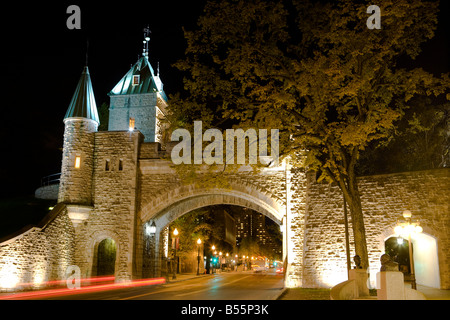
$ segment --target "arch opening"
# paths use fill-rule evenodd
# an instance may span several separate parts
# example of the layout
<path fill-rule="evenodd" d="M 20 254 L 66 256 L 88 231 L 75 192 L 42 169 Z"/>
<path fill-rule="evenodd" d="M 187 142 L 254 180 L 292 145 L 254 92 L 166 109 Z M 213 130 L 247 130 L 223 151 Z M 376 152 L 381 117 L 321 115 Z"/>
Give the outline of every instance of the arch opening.
<path fill-rule="evenodd" d="M 117 249 L 115 241 L 111 238 L 106 238 L 100 241 L 96 247 L 94 258 L 93 269 L 93 275 L 99 276 L 114 275 L 115 273 L 116 257 L 117 253 Z"/>
<path fill-rule="evenodd" d="M 438 254 L 436 238 L 425 233 L 418 233 L 413 236 L 411 240 L 412 244 L 414 270 L 416 282 L 418 284 L 434 288 L 440 288 L 440 280 Z M 409 248 L 408 240 L 394 235 L 385 239 L 385 250 L 399 265 L 399 270 L 405 274 L 405 279 L 408 279 L 411 271 L 410 265 Z"/>
<path fill-rule="evenodd" d="M 273 200 L 268 204 L 266 200 L 267 196 L 259 198 L 251 195 L 228 190 L 214 191 L 209 190 L 208 192 L 193 194 L 187 196 L 179 195 L 178 199 L 167 206 L 156 211 L 148 206 L 143 209 L 141 213 L 142 229 L 144 243 L 143 250 L 143 274 L 161 275 L 173 272 L 173 267 L 167 266 L 167 260 L 173 259 L 173 249 L 176 245 L 176 240 L 173 240 L 170 234 L 174 229 L 169 230 L 172 224 L 178 219 L 188 215 L 189 213 L 208 208 L 217 207 L 240 208 L 237 210 L 249 210 L 269 219 L 272 227 L 276 226 L 277 231 L 281 231 L 280 227 L 286 209 Z M 201 272 L 205 272 L 205 269 L 211 268 L 210 264 L 213 254 L 210 249 L 212 245 L 211 241 L 206 243 L 202 240 L 201 250 L 203 254 L 199 254 L 197 245 L 193 244 L 192 256 L 191 260 L 198 263 L 191 262 L 190 265 L 200 265 Z M 223 263 L 226 267 L 230 268 L 234 261 L 234 266 L 242 261 L 235 262 L 242 259 L 232 259 L 239 253 L 236 247 L 236 239 L 234 239 L 233 250 L 228 249 L 227 252 L 223 252 L 222 260 L 218 260 Z M 281 248 L 280 261 L 285 254 L 285 231 L 281 236 Z M 148 225 L 156 224 L 156 229 L 154 234 L 147 233 L 145 230 L 149 230 Z M 144 248 L 154 247 L 153 254 Z M 152 270 L 151 272 L 147 271 L 149 266 Z M 247 266 L 251 267 L 250 260 Z M 147 245 L 151 241 L 153 245 Z M 226 259 L 226 253 L 230 255 Z M 192 244 L 193 243 L 195 239 L 191 239 Z M 178 262 L 176 267 L 179 268 Z"/>

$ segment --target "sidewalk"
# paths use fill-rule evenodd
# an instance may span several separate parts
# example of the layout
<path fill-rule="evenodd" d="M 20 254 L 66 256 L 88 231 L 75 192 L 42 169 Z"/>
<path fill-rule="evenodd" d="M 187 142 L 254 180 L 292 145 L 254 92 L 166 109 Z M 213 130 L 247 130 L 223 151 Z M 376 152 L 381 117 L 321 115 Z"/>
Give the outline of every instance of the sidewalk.
<path fill-rule="evenodd" d="M 286 288 L 283 293 L 279 296 L 277 300 L 330 300 L 330 289 L 319 289 L 297 288 Z M 427 287 L 422 285 L 417 285 L 417 290 L 423 293 L 427 300 L 450 300 L 450 290 L 445 290 Z M 410 288 L 410 284 L 407 285 L 407 287 Z M 374 300 L 376 300 L 376 296 L 374 296 Z"/>
<path fill-rule="evenodd" d="M 417 284 L 417 290 L 423 293 L 427 299 L 428 300 L 450 300 L 450 290 L 445 290 L 428 287 L 421 285 Z"/>
<path fill-rule="evenodd" d="M 184 273 L 178 274 L 177 272 L 176 277 L 176 279 L 173 279 L 173 274 L 169 274 L 171 275 L 167 278 L 169 279 L 166 278 L 166 283 L 171 283 L 183 281 L 196 278 L 207 276 L 212 276 L 215 274 L 201 274 L 197 275 L 196 273 Z"/>

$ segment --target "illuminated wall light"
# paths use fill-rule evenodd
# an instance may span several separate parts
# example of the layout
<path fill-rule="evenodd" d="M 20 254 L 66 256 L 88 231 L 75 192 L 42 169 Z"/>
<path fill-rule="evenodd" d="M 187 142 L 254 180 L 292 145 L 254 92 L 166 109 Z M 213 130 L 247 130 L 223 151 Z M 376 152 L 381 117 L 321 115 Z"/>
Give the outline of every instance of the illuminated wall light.
<path fill-rule="evenodd" d="M 129 120 L 129 131 L 133 131 L 135 127 L 135 119 L 130 117 Z"/>
<path fill-rule="evenodd" d="M 41 286 L 44 282 L 45 278 L 44 271 L 42 270 L 40 270 L 35 272 L 33 282 L 33 286 L 37 287 Z"/>
<path fill-rule="evenodd" d="M 75 168 L 78 169 L 80 168 L 81 164 L 81 158 L 80 156 L 76 156 L 75 159 Z"/>
<path fill-rule="evenodd" d="M 342 264 L 338 263 L 334 260 L 328 260 L 323 263 L 322 268 L 322 274 L 319 279 L 321 286 L 332 287 L 340 283 L 348 280 L 348 272 L 346 266 Z"/>
<path fill-rule="evenodd" d="M 1 267 L 0 272 L 0 288 L 3 289 L 14 289 L 17 285 L 19 282 L 19 278 L 17 274 L 17 266 L 10 262 Z"/>

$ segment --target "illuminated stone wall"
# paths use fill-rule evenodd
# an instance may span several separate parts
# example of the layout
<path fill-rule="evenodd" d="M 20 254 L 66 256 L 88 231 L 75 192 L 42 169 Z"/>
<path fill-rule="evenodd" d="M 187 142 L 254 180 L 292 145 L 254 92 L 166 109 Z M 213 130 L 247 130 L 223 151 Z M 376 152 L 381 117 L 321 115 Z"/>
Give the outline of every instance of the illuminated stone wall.
<path fill-rule="evenodd" d="M 43 227 L 31 229 L 21 235 L 0 244 L 0 287 L 6 287 L 12 283 L 40 283 L 47 280 L 64 279 L 66 267 L 73 264 L 80 267 L 82 277 L 96 276 L 94 262 L 98 245 L 103 239 L 110 238 L 117 244 L 115 275 L 118 282 L 151 275 L 161 271 L 162 267 L 150 260 L 146 260 L 145 253 L 151 258 L 164 256 L 164 231 L 168 224 L 181 215 L 199 207 L 216 204 L 240 205 L 259 211 L 282 225 L 284 240 L 284 252 L 289 257 L 285 285 L 289 287 L 330 287 L 347 279 L 343 205 L 342 194 L 336 186 L 324 183 L 316 183 L 314 176 L 297 169 L 289 171 L 282 167 L 264 170 L 258 173 L 243 170 L 226 176 L 231 186 L 209 189 L 183 184 L 170 166 L 157 144 L 144 143 L 141 132 L 118 131 L 87 133 L 93 139 L 85 143 L 93 150 L 91 172 L 86 172 L 92 179 L 91 186 L 82 183 L 84 178 L 66 181 L 62 192 L 73 190 L 74 195 L 60 194 L 61 199 L 91 199 L 90 213 L 84 221 L 73 224 L 63 203 L 58 203 L 65 208 Z M 437 239 L 437 245 L 441 288 L 450 288 L 449 190 L 450 178 L 448 169 L 363 177 L 359 178 L 362 203 L 365 217 L 371 277 L 374 277 L 380 266 L 379 259 L 384 249 L 384 240 L 393 234 L 393 228 L 405 209 L 412 211 L 414 219 L 419 219 L 425 233 Z M 153 243 L 149 244 L 144 225 L 156 221 L 157 233 Z M 148 254 L 145 245 L 156 249 L 155 254 Z M 350 227 L 350 247 L 354 256 L 352 234 Z M 152 270 L 143 270 L 143 264 Z"/>
<path fill-rule="evenodd" d="M 450 178 L 449 169 L 434 170 L 362 177 L 358 179 L 359 183 L 369 255 L 370 274 L 373 286 L 375 274 L 379 271 L 380 265 L 379 258 L 384 252 L 384 240 L 394 235 L 393 229 L 398 220 L 402 219 L 402 212 L 409 209 L 412 213 L 414 221 L 418 219 L 424 233 L 436 238 L 437 242 L 441 288 L 450 289 L 450 218 L 449 214 L 450 194 Z M 344 227 L 343 197 L 336 185 L 323 183 L 316 183 L 310 176 L 307 192 L 307 202 L 305 234 L 303 286 L 308 287 L 329 287 L 347 279 Z M 351 226 L 351 221 L 349 217 L 350 231 L 350 241 L 351 257 L 355 255 Z"/>
<path fill-rule="evenodd" d="M 75 248 L 74 243 L 74 229 L 65 209 L 61 210 L 61 206 L 54 209 L 58 211 L 56 217 L 50 219 L 35 227 L 30 228 L 18 235 L 0 243 L 0 291 L 8 291 L 14 288 L 20 290 L 24 289 L 37 288 L 47 281 L 65 279 L 65 275 L 67 267 L 74 264 L 73 256 Z"/>
<path fill-rule="evenodd" d="M 137 195 L 138 184 L 137 179 L 137 168 L 139 145 L 143 138 L 142 133 L 136 132 L 121 131 L 123 132 L 99 132 L 95 133 L 94 161 L 92 190 L 93 208 L 87 220 L 75 227 L 77 247 L 75 254 L 75 262 L 80 268 L 82 277 L 96 276 L 93 266 L 99 243 L 106 238 L 110 238 L 115 241 L 117 247 L 115 273 L 117 280 L 131 280 L 133 276 L 133 252 Z"/>
<path fill-rule="evenodd" d="M 59 191 L 58 202 L 85 204 L 92 204 L 92 195 L 91 191 L 92 183 L 93 156 L 94 140 L 94 132 L 97 131 L 97 123 L 91 120 L 76 118 L 70 118 L 65 120 L 64 143 L 61 171 L 61 177 Z M 80 156 L 80 168 L 75 168 L 75 158 Z"/>
<path fill-rule="evenodd" d="M 144 134 L 146 142 L 153 142 L 157 141 L 157 130 L 158 122 L 157 117 L 160 112 L 158 106 L 157 93 L 150 93 L 148 94 L 131 94 L 127 95 L 111 96 L 111 103 L 110 108 L 108 130 L 113 131 L 119 130 L 121 131 L 128 130 L 130 117 L 135 119 L 135 128 Z"/>

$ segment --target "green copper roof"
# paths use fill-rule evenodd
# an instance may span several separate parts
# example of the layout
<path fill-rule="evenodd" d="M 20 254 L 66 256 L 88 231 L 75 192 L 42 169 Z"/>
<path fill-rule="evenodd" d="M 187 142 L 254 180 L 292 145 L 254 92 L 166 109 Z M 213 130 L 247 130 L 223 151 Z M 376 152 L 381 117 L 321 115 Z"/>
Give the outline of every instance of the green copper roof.
<path fill-rule="evenodd" d="M 155 77 L 154 71 L 146 56 L 142 56 L 137 62 L 126 74 L 112 90 L 109 94 L 110 95 L 141 94 L 157 92 L 161 94 L 162 98 L 167 101 L 167 98 L 163 90 L 163 86 L 158 74 Z M 138 75 L 137 83 L 133 83 L 133 77 Z"/>
<path fill-rule="evenodd" d="M 65 116 L 64 119 L 71 118 L 86 118 L 95 121 L 99 124 L 100 123 L 99 119 L 94 95 L 88 67 L 86 66 L 84 69 L 80 79 Z"/>

